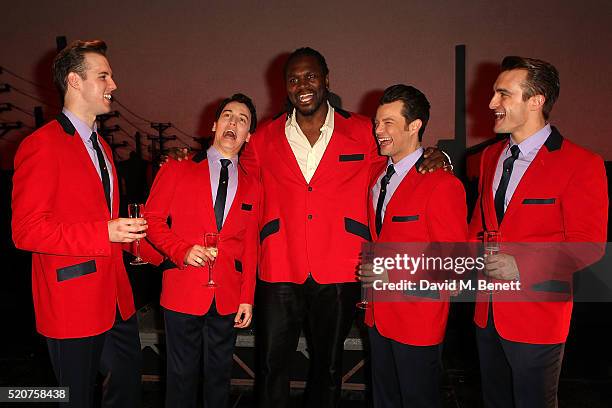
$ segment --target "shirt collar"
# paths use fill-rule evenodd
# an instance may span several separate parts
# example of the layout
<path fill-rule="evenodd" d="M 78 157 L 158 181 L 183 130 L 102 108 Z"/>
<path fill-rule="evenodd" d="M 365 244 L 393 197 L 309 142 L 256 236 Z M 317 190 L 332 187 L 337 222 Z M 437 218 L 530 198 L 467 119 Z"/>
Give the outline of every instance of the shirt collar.
<path fill-rule="evenodd" d="M 420 147 L 419 148 L 405 157 L 400 160 L 399 162 L 394 164 L 392 162 L 391 158 L 388 159 L 387 168 L 390 163 L 394 165 L 395 172 L 400 176 L 408 173 L 418 160 L 424 152 L 424 148 Z"/>
<path fill-rule="evenodd" d="M 330 105 L 328 101 L 326 101 L 327 107 L 328 105 L 328 110 L 325 121 L 320 130 L 322 132 L 325 130 L 333 130 L 334 124 L 334 115 L 335 109 Z M 299 129 L 299 126 L 297 122 L 296 115 L 296 110 L 294 107 L 292 113 L 288 120 L 287 119 L 288 124 L 286 125 Z"/>
<path fill-rule="evenodd" d="M 543 144 L 544 144 L 551 133 L 552 132 L 550 124 L 546 124 L 543 128 L 538 131 L 527 138 L 518 145 L 520 151 L 523 156 L 525 156 L 535 149 L 540 149 Z M 508 149 L 516 144 L 511 136 L 509 139 L 510 141 Z"/>
<path fill-rule="evenodd" d="M 98 123 L 94 122 L 93 130 L 73 113 L 64 107 L 62 112 L 70 121 L 84 142 L 88 142 L 91 136 L 92 132 L 97 132 L 97 124 Z"/>
<path fill-rule="evenodd" d="M 226 158 L 213 146 L 211 145 L 207 151 L 207 158 L 210 163 L 215 163 L 219 165 L 220 167 L 220 159 Z M 238 163 L 238 156 L 236 155 L 229 159 L 234 167 L 236 167 Z"/>

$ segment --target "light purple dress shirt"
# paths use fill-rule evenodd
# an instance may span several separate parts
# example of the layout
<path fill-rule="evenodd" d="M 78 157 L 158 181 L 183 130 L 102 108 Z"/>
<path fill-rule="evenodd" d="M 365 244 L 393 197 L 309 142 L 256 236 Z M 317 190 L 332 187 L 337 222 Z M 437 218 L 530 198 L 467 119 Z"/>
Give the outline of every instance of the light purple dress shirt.
<path fill-rule="evenodd" d="M 212 145 L 207 151 L 207 157 L 209 164 L 209 172 L 212 196 L 213 209 L 219 184 L 221 168 L 222 168 L 220 159 L 226 158 Z M 228 167 L 228 183 L 225 207 L 222 226 L 224 224 L 236 194 L 238 185 L 238 156 L 235 156 L 228 159 L 232 162 Z"/>
<path fill-rule="evenodd" d="M 67 109 L 63 108 L 62 112 L 70 121 L 81 138 L 85 146 L 94 167 L 102 183 L 102 178 L 99 164 L 96 152 L 90 139 L 92 132 L 97 132 L 97 125 L 94 121 L 94 128 L 92 129 L 75 115 Z M 111 162 L 100 142 L 98 141 L 106 163 L 106 167 L 108 170 L 110 182 L 110 188 L 111 208 L 113 208 L 114 178 Z"/>
<path fill-rule="evenodd" d="M 373 206 L 376 208 L 380 192 L 382 179 L 386 173 L 386 169 L 389 164 L 393 164 L 394 165 L 395 172 L 390 179 L 384 201 L 383 200 L 382 217 L 383 221 L 384 219 L 387 205 L 392 197 L 394 193 L 403 179 L 416 163 L 424 152 L 424 148 L 420 147 L 402 159 L 398 163 L 394 164 L 392 162 L 391 158 L 389 158 L 385 169 L 378 179 L 376 183 L 372 188 Z"/>
<path fill-rule="evenodd" d="M 515 161 L 507 189 L 504 204 L 504 210 L 506 210 L 519 183 L 528 168 L 551 133 L 551 127 L 549 123 L 544 127 L 526 139 L 518 145 L 520 152 L 518 157 Z M 501 177 L 503 170 L 503 163 L 505 159 L 511 156 L 510 148 L 516 144 L 510 136 L 508 144 L 501 154 L 497 164 L 492 186 L 493 190 L 493 196 L 495 196 Z"/>

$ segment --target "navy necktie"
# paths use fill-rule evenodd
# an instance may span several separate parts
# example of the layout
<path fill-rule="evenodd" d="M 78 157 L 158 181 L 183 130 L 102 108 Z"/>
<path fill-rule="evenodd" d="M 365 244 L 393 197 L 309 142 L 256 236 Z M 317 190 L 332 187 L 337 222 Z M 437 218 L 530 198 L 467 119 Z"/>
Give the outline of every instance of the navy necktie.
<path fill-rule="evenodd" d="M 227 189 L 228 185 L 229 175 L 228 167 L 232 162 L 228 159 L 220 159 L 221 165 L 222 165 L 217 192 L 214 205 L 214 209 L 216 224 L 218 231 L 220 231 L 222 227 L 225 209 L 226 200 L 227 196 Z"/>
<path fill-rule="evenodd" d="M 110 192 L 110 180 L 108 171 L 104 157 L 98 141 L 96 132 L 92 132 L 90 139 L 97 156 L 102 182 L 103 187 L 106 200 L 109 211 L 112 215 Z"/>
<path fill-rule="evenodd" d="M 382 228 L 382 211 L 385 198 L 387 190 L 387 185 L 388 185 L 393 174 L 395 174 L 395 170 L 393 164 L 389 164 L 385 176 L 381 180 L 381 186 L 376 208 L 376 217 L 375 221 L 376 231 L 379 236 Z"/>
<path fill-rule="evenodd" d="M 505 159 L 503 163 L 502 178 L 501 176 L 500 182 L 495 194 L 494 201 L 498 225 L 500 225 L 503 219 L 505 211 L 505 197 L 512 172 L 514 163 L 518 157 L 520 152 L 518 145 L 513 145 L 511 148 L 511 156 Z"/>

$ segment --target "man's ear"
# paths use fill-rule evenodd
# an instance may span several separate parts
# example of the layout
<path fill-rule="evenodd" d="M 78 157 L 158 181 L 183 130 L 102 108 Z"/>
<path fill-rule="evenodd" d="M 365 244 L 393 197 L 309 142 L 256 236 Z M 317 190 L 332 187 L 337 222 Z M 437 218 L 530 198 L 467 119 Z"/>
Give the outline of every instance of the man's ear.
<path fill-rule="evenodd" d="M 533 110 L 542 110 L 544 104 L 546 100 L 545 96 L 543 95 L 535 95 L 530 98 L 529 99 L 529 107 Z"/>
<path fill-rule="evenodd" d="M 68 86 L 75 89 L 80 89 L 80 87 L 82 79 L 77 73 L 73 72 L 69 72 L 67 76 L 67 86 Z"/>
<path fill-rule="evenodd" d="M 216 122 L 213 122 L 213 124 L 212 131 L 215 132 L 216 130 Z"/>
<path fill-rule="evenodd" d="M 251 133 L 249 132 L 246 137 L 245 141 L 248 142 L 249 142 L 249 141 L 251 137 Z"/>
<path fill-rule="evenodd" d="M 410 123 L 408 127 L 409 127 L 409 131 L 412 133 L 418 133 L 418 132 L 422 126 L 422 122 L 420 119 L 416 119 Z"/>
<path fill-rule="evenodd" d="M 329 90 L 329 75 L 326 75 L 325 78 L 325 85 L 327 90 Z"/>

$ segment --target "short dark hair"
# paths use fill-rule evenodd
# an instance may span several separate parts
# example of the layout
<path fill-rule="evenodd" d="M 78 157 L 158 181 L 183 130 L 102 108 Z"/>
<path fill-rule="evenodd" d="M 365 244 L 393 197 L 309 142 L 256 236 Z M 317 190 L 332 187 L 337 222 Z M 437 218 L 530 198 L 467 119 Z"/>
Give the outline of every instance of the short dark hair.
<path fill-rule="evenodd" d="M 303 47 L 295 50 L 290 54 L 285 63 L 284 70 L 284 74 L 286 78 L 288 67 L 291 61 L 297 58 L 307 56 L 315 58 L 319 64 L 325 77 L 329 74 L 329 70 L 325 59 L 321 53 L 314 49 L 309 47 Z"/>
<path fill-rule="evenodd" d="M 81 78 L 86 79 L 85 53 L 95 53 L 106 56 L 107 46 L 105 42 L 101 40 L 94 40 L 86 41 L 78 40 L 71 43 L 57 54 L 53 61 L 52 70 L 53 80 L 63 102 L 67 87 L 67 77 L 70 72 L 76 72 Z"/>
<path fill-rule="evenodd" d="M 398 84 L 389 87 L 385 90 L 380 100 L 379 105 L 386 104 L 401 100 L 403 104 L 402 115 L 405 119 L 407 124 L 417 119 L 421 119 L 422 125 L 418 132 L 419 142 L 421 142 L 429 119 L 430 104 L 425 95 L 417 89 L 411 86 L 403 84 Z"/>
<path fill-rule="evenodd" d="M 257 120 L 256 109 L 254 104 L 251 98 L 241 93 L 237 93 L 229 97 L 224 99 L 219 105 L 216 111 L 215 116 L 215 121 L 219 121 L 218 120 L 226 105 L 232 102 L 236 102 L 244 104 L 249 110 L 251 115 L 251 121 L 249 131 L 250 133 L 254 133 L 257 125 Z"/>
<path fill-rule="evenodd" d="M 525 69 L 527 72 L 527 79 L 522 83 L 523 97 L 524 102 L 534 95 L 544 95 L 545 101 L 542 109 L 543 117 L 547 120 L 559 95 L 560 89 L 560 83 L 558 70 L 551 64 L 542 60 L 517 56 L 508 56 L 503 59 L 501 66 L 502 72 L 517 69 Z"/>

